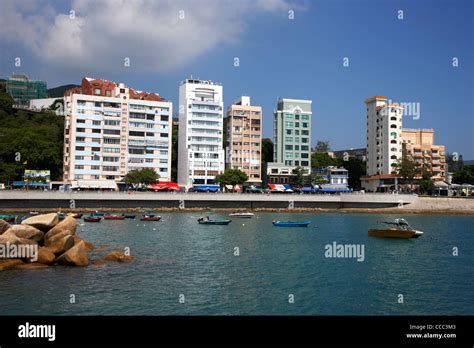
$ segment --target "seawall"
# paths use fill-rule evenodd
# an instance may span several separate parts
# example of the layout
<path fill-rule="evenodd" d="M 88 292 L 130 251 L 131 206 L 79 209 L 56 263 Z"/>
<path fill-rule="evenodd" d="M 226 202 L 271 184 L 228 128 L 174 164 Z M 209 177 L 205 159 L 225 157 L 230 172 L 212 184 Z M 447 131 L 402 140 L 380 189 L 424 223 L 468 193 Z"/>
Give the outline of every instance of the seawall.
<path fill-rule="evenodd" d="M 428 197 L 419 197 L 415 195 L 401 194 L 396 195 L 390 194 L 356 193 L 336 195 L 257 194 L 181 193 L 126 192 L 83 192 L 71 193 L 28 191 L 0 191 L 0 211 L 27 210 L 48 211 L 60 209 L 64 211 L 81 210 L 85 211 L 98 209 L 111 210 L 159 209 L 166 210 L 202 210 L 206 209 L 223 210 L 245 209 L 250 210 L 338 211 L 345 212 L 378 212 L 383 213 L 394 212 L 419 213 L 474 214 L 474 199 L 466 198 Z"/>

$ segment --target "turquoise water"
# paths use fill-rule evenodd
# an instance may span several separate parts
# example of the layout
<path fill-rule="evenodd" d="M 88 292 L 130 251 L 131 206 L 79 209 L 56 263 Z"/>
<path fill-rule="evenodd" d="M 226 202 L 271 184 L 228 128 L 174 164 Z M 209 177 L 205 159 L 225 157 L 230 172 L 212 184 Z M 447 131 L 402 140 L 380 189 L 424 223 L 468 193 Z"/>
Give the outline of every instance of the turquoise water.
<path fill-rule="evenodd" d="M 200 213 L 162 213 L 162 222 L 144 222 L 133 220 L 86 223 L 78 229 L 79 236 L 107 250 L 92 252 L 90 259 L 99 258 L 109 250 L 118 250 L 128 247 L 135 259 L 131 264 L 112 263 L 84 268 L 52 267 L 42 270 L 11 270 L 0 272 L 0 315 L 7 315 L 215 315 L 297 315 L 432 314 L 474 314 L 474 268 L 473 217 L 414 215 L 404 216 L 414 227 L 426 233 L 418 239 L 404 240 L 388 240 L 368 237 L 367 230 L 377 225 L 377 221 L 395 219 L 396 215 L 285 213 L 257 213 L 253 219 L 236 219 L 228 226 L 202 226 L 195 222 Z M 325 245 L 334 243 L 364 244 L 365 260 L 360 262 L 353 258 L 325 258 Z M 271 221 L 276 220 L 312 220 L 309 228 L 287 228 L 273 227 Z M 453 247 L 459 247 L 459 256 L 453 256 Z M 71 293 L 75 295 L 76 304 L 69 303 Z M 294 303 L 289 303 L 289 294 L 294 295 Z M 225 214 L 215 214 L 212 218 L 225 217 Z M 184 294 L 184 304 L 179 301 L 180 294 Z M 399 294 L 403 295 L 403 303 L 398 303 Z M 239 248 L 239 256 L 234 255 L 235 247 Z"/>

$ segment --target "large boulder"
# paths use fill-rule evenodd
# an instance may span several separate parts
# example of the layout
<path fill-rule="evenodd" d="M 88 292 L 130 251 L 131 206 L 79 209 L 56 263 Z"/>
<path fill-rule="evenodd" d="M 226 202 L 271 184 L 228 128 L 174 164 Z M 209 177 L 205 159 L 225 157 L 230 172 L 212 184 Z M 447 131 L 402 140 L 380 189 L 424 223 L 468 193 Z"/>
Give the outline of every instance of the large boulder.
<path fill-rule="evenodd" d="M 11 225 L 4 221 L 5 220 L 0 219 L 0 235 L 1 235 L 11 227 Z"/>
<path fill-rule="evenodd" d="M 29 225 L 37 228 L 43 231 L 47 231 L 49 230 L 58 224 L 59 220 L 58 214 L 56 213 L 52 213 L 48 214 L 44 214 L 35 216 L 33 216 L 22 221 L 22 224 L 27 225 Z"/>
<path fill-rule="evenodd" d="M 8 269 L 10 269 L 18 267 L 20 265 L 24 264 L 21 260 L 17 259 L 0 259 L 0 271 Z"/>
<path fill-rule="evenodd" d="M 50 248 L 46 247 L 41 247 L 38 251 L 38 257 L 37 262 L 41 264 L 49 265 L 53 263 L 56 257 L 52 250 Z"/>
<path fill-rule="evenodd" d="M 89 262 L 85 245 L 83 241 L 82 241 L 64 253 L 56 259 L 56 263 L 79 266 L 87 266 Z"/>
<path fill-rule="evenodd" d="M 21 238 L 17 237 L 14 233 L 7 233 L 7 232 L 2 235 L 0 235 L 0 244 L 4 244 L 6 245 L 7 243 L 15 245 L 20 245 L 24 244 L 29 245 L 38 245 L 35 241 L 23 238 Z"/>
<path fill-rule="evenodd" d="M 37 243 L 43 240 L 44 234 L 43 232 L 36 228 L 32 226 L 26 225 L 12 225 L 3 235 L 7 235 L 12 234 L 17 237 L 31 240 L 37 242 Z"/>
<path fill-rule="evenodd" d="M 75 245 L 81 242 L 82 241 L 84 242 L 86 249 L 88 252 L 93 250 L 94 249 L 94 245 L 90 242 L 83 240 L 78 236 L 76 235 L 74 235 L 74 243 Z"/>
<path fill-rule="evenodd" d="M 133 258 L 132 256 L 126 255 L 122 252 L 118 251 L 113 251 L 106 255 L 104 259 L 108 261 L 126 262 L 130 262 L 134 259 Z"/>
<path fill-rule="evenodd" d="M 53 253 L 57 254 L 61 254 L 68 250 L 74 246 L 74 237 L 66 233 L 63 235 L 58 235 L 46 241 L 45 246 L 49 248 Z"/>
<path fill-rule="evenodd" d="M 45 241 L 53 237 L 66 231 L 69 232 L 69 235 L 74 235 L 76 231 L 77 226 L 76 221 L 73 217 L 69 216 L 67 216 L 67 217 L 52 228 L 45 234 Z"/>

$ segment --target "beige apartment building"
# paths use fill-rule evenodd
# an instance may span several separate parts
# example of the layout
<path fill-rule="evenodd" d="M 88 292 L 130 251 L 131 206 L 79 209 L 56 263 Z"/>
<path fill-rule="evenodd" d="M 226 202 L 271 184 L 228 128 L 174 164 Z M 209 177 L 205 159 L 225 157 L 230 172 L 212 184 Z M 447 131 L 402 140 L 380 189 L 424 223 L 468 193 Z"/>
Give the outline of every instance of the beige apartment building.
<path fill-rule="evenodd" d="M 445 145 L 434 145 L 434 129 L 403 129 L 402 131 L 403 147 L 407 152 L 415 161 L 418 165 L 422 166 L 432 173 L 432 179 L 441 181 L 445 180 L 446 174 L 446 168 Z"/>
<path fill-rule="evenodd" d="M 254 106 L 250 105 L 250 96 L 241 96 L 227 109 L 226 124 L 226 169 L 238 169 L 246 173 L 249 177 L 248 182 L 254 184 L 261 184 L 261 146 L 262 130 L 261 126 L 262 118 L 262 108 L 259 106 Z"/>

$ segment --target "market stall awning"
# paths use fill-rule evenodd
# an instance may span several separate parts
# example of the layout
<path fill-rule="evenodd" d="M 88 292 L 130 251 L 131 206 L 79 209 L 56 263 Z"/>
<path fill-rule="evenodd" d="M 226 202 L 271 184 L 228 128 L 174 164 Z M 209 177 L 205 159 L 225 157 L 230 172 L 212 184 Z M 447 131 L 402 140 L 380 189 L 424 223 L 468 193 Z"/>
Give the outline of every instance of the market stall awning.
<path fill-rule="evenodd" d="M 149 185 L 149 188 L 155 191 L 177 191 L 181 190 L 181 189 L 177 183 L 173 182 L 166 182 L 162 181 L 154 184 Z"/>

